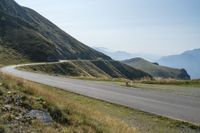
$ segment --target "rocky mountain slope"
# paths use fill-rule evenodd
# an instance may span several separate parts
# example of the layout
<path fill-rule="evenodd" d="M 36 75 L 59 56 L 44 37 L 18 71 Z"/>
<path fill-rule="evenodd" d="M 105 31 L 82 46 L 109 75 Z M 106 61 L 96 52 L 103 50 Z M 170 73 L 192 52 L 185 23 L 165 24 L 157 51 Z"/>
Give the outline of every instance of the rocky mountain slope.
<path fill-rule="evenodd" d="M 7 47 L 34 61 L 54 61 L 60 59 L 96 59 L 100 58 L 105 59 L 111 59 L 111 58 L 85 45 L 71 36 L 60 29 L 55 25 L 45 18 L 36 12 L 28 8 L 20 6 L 13 0 L 1 0 L 0 3 L 0 42 L 3 47 Z"/>

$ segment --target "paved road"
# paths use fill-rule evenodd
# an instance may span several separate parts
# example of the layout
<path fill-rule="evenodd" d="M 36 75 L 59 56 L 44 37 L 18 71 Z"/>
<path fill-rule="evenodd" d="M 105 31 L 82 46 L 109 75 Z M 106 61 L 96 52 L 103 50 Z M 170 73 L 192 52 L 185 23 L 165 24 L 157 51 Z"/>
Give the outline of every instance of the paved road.
<path fill-rule="evenodd" d="M 110 83 L 106 83 L 94 81 L 87 81 L 72 79 L 53 76 L 46 75 L 42 74 L 27 72 L 14 69 L 17 66 L 8 66 L 0 69 L 1 72 L 7 73 L 32 81 L 40 83 L 59 88 L 87 96 L 118 104 L 128 106 L 128 107 L 138 109 L 143 111 L 168 117 L 175 119 L 191 122 L 196 124 L 200 124 L 200 99 L 198 98 L 182 96 L 154 91 L 141 89 L 136 88 L 132 89 L 120 86 Z"/>

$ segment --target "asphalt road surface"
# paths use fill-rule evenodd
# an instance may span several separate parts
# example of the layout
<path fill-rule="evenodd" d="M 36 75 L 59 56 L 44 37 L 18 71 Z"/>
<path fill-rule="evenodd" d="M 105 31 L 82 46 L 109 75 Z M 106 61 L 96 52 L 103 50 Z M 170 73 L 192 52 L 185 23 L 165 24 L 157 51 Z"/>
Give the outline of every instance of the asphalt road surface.
<path fill-rule="evenodd" d="M 197 124 L 200 124 L 200 99 L 195 97 L 183 96 L 155 91 L 136 88 L 128 88 L 120 86 L 115 84 L 103 82 L 91 81 L 80 80 L 60 77 L 52 76 L 41 74 L 23 71 L 15 69 L 17 66 L 9 66 L 0 69 L 1 72 L 11 74 L 21 78 L 40 83 L 65 90 L 98 99 L 113 103 L 130 107 L 136 109 L 155 114 L 175 119 L 189 122 Z"/>

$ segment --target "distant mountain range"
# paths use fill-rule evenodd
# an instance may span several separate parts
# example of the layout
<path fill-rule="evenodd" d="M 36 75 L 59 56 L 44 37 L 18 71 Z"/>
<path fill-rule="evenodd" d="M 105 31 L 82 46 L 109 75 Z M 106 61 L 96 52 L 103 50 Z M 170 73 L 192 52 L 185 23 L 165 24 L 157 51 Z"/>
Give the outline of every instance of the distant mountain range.
<path fill-rule="evenodd" d="M 111 58 L 102 53 L 95 50 L 85 45 L 68 34 L 66 33 L 48 20 L 33 10 L 19 5 L 13 0 L 0 0 L 0 41 L 1 49 L 7 49 L 7 48 L 11 49 L 17 53 L 21 56 L 28 59 L 32 61 L 55 61 L 59 59 L 97 59 L 101 58 L 102 59 L 106 59 L 110 60 Z"/>
<path fill-rule="evenodd" d="M 185 69 L 178 69 L 162 66 L 158 65 L 160 64 L 150 62 L 144 59 L 140 58 L 134 58 L 132 59 L 131 59 L 123 61 L 122 62 L 132 67 L 143 71 L 149 74 L 155 78 L 160 78 L 164 79 L 168 78 L 177 79 L 182 79 L 186 80 L 190 79 L 190 77 L 186 71 Z"/>
<path fill-rule="evenodd" d="M 163 57 L 157 61 L 159 62 L 159 63 L 163 65 L 177 68 L 185 68 L 190 75 L 191 75 L 191 78 L 196 79 L 196 78 L 200 78 L 200 49 L 197 49 L 193 50 L 187 51 L 179 55 L 175 55 Z"/>
<path fill-rule="evenodd" d="M 160 65 L 169 67 L 174 68 L 181 69 L 185 69 L 192 79 L 199 79 L 200 77 L 200 49 L 198 49 L 187 51 L 179 55 L 166 56 L 159 59 L 159 57 L 158 56 L 141 54 L 134 54 L 123 51 L 112 51 L 106 48 L 102 47 L 92 47 L 95 49 L 111 57 L 116 60 L 120 60 L 121 61 L 130 59 L 135 58 L 141 57 L 145 59 L 149 60 L 152 62 L 158 62 Z"/>
<path fill-rule="evenodd" d="M 154 61 L 160 58 L 159 56 L 154 55 L 150 54 L 146 54 L 138 53 L 139 54 L 135 53 L 131 53 L 123 51 L 113 51 L 103 47 L 93 47 L 94 49 L 107 55 L 116 60 L 122 61 L 123 60 L 129 59 L 137 57 L 141 57 L 149 60 Z"/>

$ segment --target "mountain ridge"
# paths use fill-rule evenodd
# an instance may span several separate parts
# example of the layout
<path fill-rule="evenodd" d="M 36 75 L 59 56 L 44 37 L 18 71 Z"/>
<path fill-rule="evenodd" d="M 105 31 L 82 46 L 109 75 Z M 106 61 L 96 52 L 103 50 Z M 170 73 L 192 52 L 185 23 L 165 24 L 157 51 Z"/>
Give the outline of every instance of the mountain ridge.
<path fill-rule="evenodd" d="M 162 78 L 166 79 L 170 78 L 175 79 L 180 79 L 189 80 L 190 78 L 190 77 L 186 71 L 185 69 L 177 69 L 164 66 L 161 66 L 157 63 L 153 63 L 146 60 L 142 58 L 132 58 L 132 59 L 121 61 L 124 63 L 132 67 L 143 71 L 151 75 L 155 78 Z"/>
<path fill-rule="evenodd" d="M 166 56 L 159 59 L 158 62 L 163 65 L 177 68 L 185 68 L 191 76 L 192 78 L 196 79 L 200 78 L 200 73 L 199 69 L 200 63 L 200 49 L 193 49 L 195 50 L 190 50 L 186 51 L 181 54 L 178 55 Z"/>

